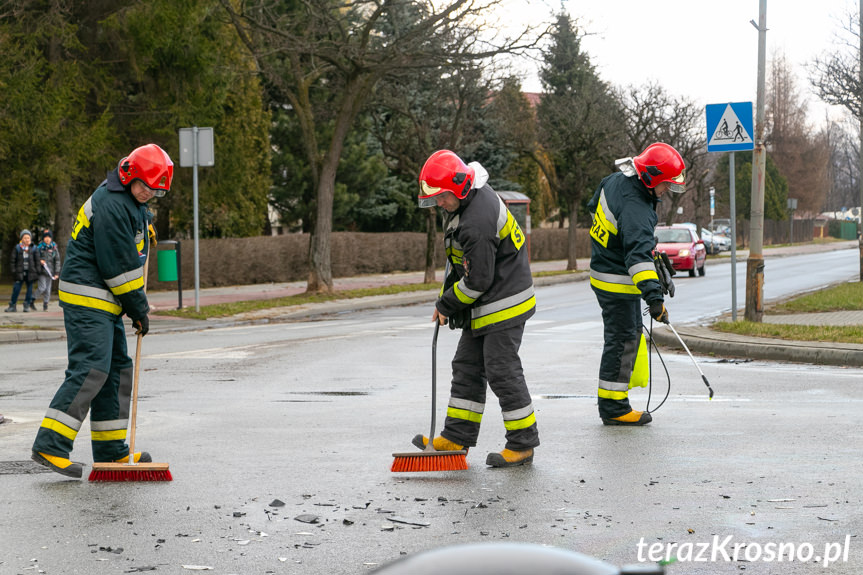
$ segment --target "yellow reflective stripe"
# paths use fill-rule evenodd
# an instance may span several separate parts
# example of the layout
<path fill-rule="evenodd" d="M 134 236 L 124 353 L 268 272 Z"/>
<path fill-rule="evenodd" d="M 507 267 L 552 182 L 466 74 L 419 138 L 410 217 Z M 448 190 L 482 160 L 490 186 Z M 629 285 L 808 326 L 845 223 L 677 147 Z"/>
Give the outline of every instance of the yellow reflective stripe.
<path fill-rule="evenodd" d="M 638 295 L 641 293 L 637 286 L 633 285 L 626 285 L 607 282 L 591 277 L 590 279 L 591 285 L 601 290 L 616 293 L 633 294 Z"/>
<path fill-rule="evenodd" d="M 74 441 L 78 432 L 74 429 L 58 421 L 45 417 L 40 426 L 55 432 L 70 440 Z"/>
<path fill-rule="evenodd" d="M 642 281 L 646 280 L 653 279 L 658 281 L 658 276 L 655 270 L 651 270 L 643 271 L 638 273 L 633 276 L 633 283 L 636 284 Z"/>
<path fill-rule="evenodd" d="M 454 284 L 453 289 L 455 294 L 460 301 L 465 304 L 472 304 L 476 299 L 469 296 L 462 291 L 459 286 L 461 282 Z"/>
<path fill-rule="evenodd" d="M 605 390 L 600 388 L 598 391 L 598 397 L 605 399 L 620 400 L 627 399 L 628 395 L 628 391 L 613 391 Z"/>
<path fill-rule="evenodd" d="M 109 288 L 112 293 L 116 295 L 121 295 L 137 289 L 143 288 L 143 276 L 115 287 L 111 287 Z"/>
<path fill-rule="evenodd" d="M 611 222 L 606 216 L 603 206 L 601 201 L 597 207 L 596 217 L 604 228 L 614 235 L 617 235 L 618 231 L 616 225 Z"/>
<path fill-rule="evenodd" d="M 533 425 L 536 423 L 535 418 L 535 414 L 531 413 L 530 415 L 524 418 L 516 420 L 506 421 L 504 423 L 506 430 L 515 430 L 524 429 Z"/>
<path fill-rule="evenodd" d="M 118 305 L 96 298 L 73 294 L 63 291 L 59 291 L 59 298 L 61 302 L 102 310 L 118 316 L 122 312 L 122 307 Z"/>
<path fill-rule="evenodd" d="M 449 407 L 447 410 L 447 416 L 452 418 L 464 420 L 476 423 L 480 423 L 482 418 L 482 413 L 478 413 L 468 410 Z"/>
<path fill-rule="evenodd" d="M 639 345 L 628 387 L 630 388 L 637 387 L 647 387 L 650 374 L 649 368 L 646 339 L 642 333 L 639 343 Z"/>
<path fill-rule="evenodd" d="M 513 226 L 515 222 L 514 218 L 510 212 L 507 212 L 507 218 L 506 222 L 499 232 L 499 239 L 504 239 L 512 232 Z"/>
<path fill-rule="evenodd" d="M 532 296 L 531 298 L 515 306 L 471 320 L 471 325 L 472 329 L 476 330 L 486 326 L 516 317 L 527 312 L 535 306 L 535 296 Z"/>
<path fill-rule="evenodd" d="M 127 431 L 125 428 L 120 430 L 104 431 L 91 431 L 91 441 L 101 441 L 124 440 L 126 439 Z"/>

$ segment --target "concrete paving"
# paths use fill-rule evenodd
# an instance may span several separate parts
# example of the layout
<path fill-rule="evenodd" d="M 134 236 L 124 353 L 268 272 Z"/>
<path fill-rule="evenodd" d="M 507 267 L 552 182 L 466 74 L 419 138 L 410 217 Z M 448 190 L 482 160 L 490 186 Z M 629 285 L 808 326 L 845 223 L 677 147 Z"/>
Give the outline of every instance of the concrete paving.
<path fill-rule="evenodd" d="M 415 304 L 433 301 L 437 294 L 437 289 L 431 290 L 333 301 L 285 307 L 275 307 L 209 320 L 199 320 L 160 315 L 159 310 L 177 309 L 179 301 L 177 291 L 152 292 L 148 295 L 154 311 L 151 315 L 151 329 L 155 331 L 177 331 L 205 329 L 210 327 L 290 321 L 323 315 L 383 307 Z M 718 332 L 704 326 L 674 325 L 690 351 L 711 355 L 835 365 L 863 366 L 863 345 L 792 341 L 766 338 L 753 338 Z M 62 310 L 54 299 L 47 311 L 22 313 L 20 301 L 18 313 L 5 313 L 0 316 L 0 343 L 23 343 L 65 339 Z M 201 306 L 248 300 L 274 299 L 303 293 L 307 286 L 305 281 L 206 288 L 199 290 L 198 301 Z M 863 311 L 806 314 L 765 315 L 765 323 L 812 325 L 863 325 Z M 419 283 L 423 281 L 423 272 L 405 272 L 333 279 L 336 291 Z M 857 245 L 856 240 L 828 243 L 816 243 L 764 249 L 767 258 L 852 248 Z M 586 272 L 564 275 L 535 278 L 536 286 L 587 280 Z M 565 271 L 567 262 L 563 260 L 532 262 L 533 272 Z M 680 348 L 679 340 L 667 329 L 662 327 L 655 332 L 656 341 L 662 345 Z M 187 290 L 182 293 L 183 307 L 194 307 L 195 291 Z M 589 259 L 578 259 L 578 270 L 588 270 Z M 748 257 L 748 250 L 738 250 L 738 262 Z M 442 281 L 442 271 L 438 271 L 437 281 Z M 1 299 L 9 294 L 0 294 Z"/>

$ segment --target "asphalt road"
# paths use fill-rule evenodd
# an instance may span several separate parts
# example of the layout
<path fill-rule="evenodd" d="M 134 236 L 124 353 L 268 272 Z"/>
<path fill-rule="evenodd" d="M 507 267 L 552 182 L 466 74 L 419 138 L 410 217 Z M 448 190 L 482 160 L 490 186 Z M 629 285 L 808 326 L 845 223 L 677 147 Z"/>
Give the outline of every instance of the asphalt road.
<path fill-rule="evenodd" d="M 428 431 L 431 333 L 429 305 L 341 314 L 324 320 L 151 335 L 145 339 L 137 444 L 171 466 L 174 482 L 117 484 L 70 481 L 27 464 L 32 439 L 65 364 L 64 342 L 0 346 L 0 403 L 12 423 L 0 425 L 0 574 L 59 573 L 187 573 L 208 566 L 213 573 L 364 573 L 408 553 L 464 542 L 530 542 L 583 552 L 618 565 L 646 558 L 648 546 L 697 551 L 669 568 L 669 573 L 860 573 L 863 567 L 860 455 L 863 439 L 859 419 L 861 370 L 761 362 L 724 362 L 699 358 L 718 396 L 709 403 L 700 378 L 686 355 L 663 353 L 671 381 L 670 397 L 648 428 L 628 429 L 602 427 L 595 408 L 596 371 L 601 350 L 601 322 L 585 281 L 539 289 L 540 312 L 528 325 L 521 354 L 537 414 L 542 442 L 532 467 L 503 470 L 485 468 L 485 454 L 502 448 L 503 425 L 491 394 L 479 444 L 467 457 L 472 468 L 465 472 L 390 474 L 393 452 L 411 450 L 410 437 Z M 705 288 L 722 281 L 721 266 L 710 266 L 706 278 L 680 278 L 678 299 L 670 303 L 672 321 L 697 318 L 720 297 L 704 297 Z M 438 347 L 440 422 L 457 334 L 443 329 Z M 795 561 L 769 562 L 764 557 L 769 545 L 793 545 Z M 656 379 L 649 401 L 653 410 L 667 391 L 664 370 L 655 369 Z M 72 459 L 90 462 L 86 423 Z M 713 543 L 713 561 L 696 561 L 698 548 Z M 766 292 L 779 272 L 779 260 L 768 263 Z M 633 403 L 641 408 L 648 403 L 648 390 L 634 390 Z M 838 560 L 821 567 L 837 548 Z"/>

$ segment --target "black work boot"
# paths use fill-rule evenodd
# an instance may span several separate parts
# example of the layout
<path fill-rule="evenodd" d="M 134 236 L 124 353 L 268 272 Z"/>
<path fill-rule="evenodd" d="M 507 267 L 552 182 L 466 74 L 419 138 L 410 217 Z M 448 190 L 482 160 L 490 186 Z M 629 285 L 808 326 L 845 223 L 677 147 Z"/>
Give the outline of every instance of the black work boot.
<path fill-rule="evenodd" d="M 11 304 L 3 311 L 8 312 L 17 312 L 17 307 L 15 304 Z"/>
<path fill-rule="evenodd" d="M 603 423 L 606 425 L 629 426 L 642 426 L 652 422 L 652 417 L 649 412 L 642 412 L 633 410 L 628 413 L 618 417 L 612 418 L 602 418 Z"/>
<path fill-rule="evenodd" d="M 499 453 L 492 453 L 488 454 L 486 464 L 492 467 L 510 467 L 531 464 L 534 456 L 534 450 L 530 449 L 523 451 L 517 451 L 506 449 Z"/>
<path fill-rule="evenodd" d="M 83 468 L 82 464 L 73 462 L 66 458 L 61 457 L 34 451 L 33 450 L 31 457 L 32 460 L 60 474 L 74 478 L 82 478 Z"/>

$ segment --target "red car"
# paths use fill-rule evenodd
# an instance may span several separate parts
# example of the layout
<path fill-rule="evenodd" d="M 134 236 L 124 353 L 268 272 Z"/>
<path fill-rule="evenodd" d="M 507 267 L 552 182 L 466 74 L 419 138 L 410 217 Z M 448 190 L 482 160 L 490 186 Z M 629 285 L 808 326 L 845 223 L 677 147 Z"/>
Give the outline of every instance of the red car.
<path fill-rule="evenodd" d="M 694 277 L 697 271 L 699 276 L 705 276 L 705 263 L 707 252 L 703 241 L 698 238 L 696 234 L 691 228 L 684 226 L 658 226 L 654 229 L 657 240 L 656 252 L 666 252 L 675 270 L 688 271 L 690 277 Z"/>

